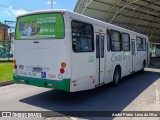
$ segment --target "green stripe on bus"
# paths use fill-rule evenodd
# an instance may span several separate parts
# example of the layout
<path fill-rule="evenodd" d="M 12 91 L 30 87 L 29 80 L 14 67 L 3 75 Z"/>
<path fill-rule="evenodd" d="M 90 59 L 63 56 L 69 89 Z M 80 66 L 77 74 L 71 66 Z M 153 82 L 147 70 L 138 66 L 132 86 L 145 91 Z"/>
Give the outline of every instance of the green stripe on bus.
<path fill-rule="evenodd" d="M 35 86 L 42 87 L 51 88 L 58 89 L 70 92 L 70 79 L 56 80 L 50 80 L 46 79 L 34 78 L 19 76 L 13 75 L 13 78 L 17 84 L 26 84 Z"/>

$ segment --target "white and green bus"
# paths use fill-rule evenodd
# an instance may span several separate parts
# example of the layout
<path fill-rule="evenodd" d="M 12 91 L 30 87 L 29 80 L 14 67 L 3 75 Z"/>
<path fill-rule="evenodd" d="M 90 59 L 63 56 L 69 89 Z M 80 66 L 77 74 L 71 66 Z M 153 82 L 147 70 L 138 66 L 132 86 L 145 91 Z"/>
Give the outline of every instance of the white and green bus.
<path fill-rule="evenodd" d="M 116 85 L 118 84 L 122 77 L 126 76 L 130 74 L 144 69 L 144 67 L 148 65 L 149 61 L 149 50 L 148 52 L 149 41 L 147 36 L 110 24 L 79 14 L 65 10 L 48 10 L 44 11 L 38 11 L 30 13 L 25 14 L 17 17 L 17 21 L 15 34 L 14 49 L 14 79 L 17 83 L 49 88 L 58 89 L 70 92 L 80 91 L 85 90 L 92 89 L 105 84 L 111 82 Z"/>

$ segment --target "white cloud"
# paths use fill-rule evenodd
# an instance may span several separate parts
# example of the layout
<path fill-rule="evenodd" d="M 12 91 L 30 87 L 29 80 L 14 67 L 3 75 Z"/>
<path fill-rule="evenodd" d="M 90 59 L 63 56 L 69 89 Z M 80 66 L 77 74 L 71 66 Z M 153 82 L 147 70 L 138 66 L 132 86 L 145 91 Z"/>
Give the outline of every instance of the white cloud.
<path fill-rule="evenodd" d="M 6 9 L 3 11 L 3 14 L 9 17 L 15 17 L 22 14 L 29 12 L 23 9 L 13 9 L 13 7 L 10 7 Z"/>
<path fill-rule="evenodd" d="M 51 1 L 47 1 L 46 3 L 47 5 L 51 5 Z M 57 4 L 55 3 L 57 2 L 53 1 L 53 5 Z"/>
<path fill-rule="evenodd" d="M 19 15 L 26 13 L 27 13 L 29 12 L 23 9 L 12 10 L 14 9 L 10 10 L 12 11 L 12 14 L 16 16 Z"/>

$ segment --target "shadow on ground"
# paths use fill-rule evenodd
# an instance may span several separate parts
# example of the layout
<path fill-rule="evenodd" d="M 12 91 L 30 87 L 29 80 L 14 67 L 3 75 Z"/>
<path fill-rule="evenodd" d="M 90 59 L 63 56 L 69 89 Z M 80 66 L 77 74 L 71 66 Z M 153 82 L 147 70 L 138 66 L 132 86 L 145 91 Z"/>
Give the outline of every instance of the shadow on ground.
<path fill-rule="evenodd" d="M 160 57 L 154 57 L 156 58 L 151 58 L 150 61 L 150 68 L 156 68 L 160 69 Z"/>
<path fill-rule="evenodd" d="M 143 73 L 138 72 L 127 77 L 123 78 L 119 86 L 113 87 L 109 84 L 106 85 L 92 90 L 85 91 L 73 93 L 69 93 L 57 90 L 52 90 L 42 93 L 26 98 L 20 100 L 20 103 L 21 102 L 38 107 L 46 109 L 52 111 L 57 111 L 60 113 L 65 114 L 64 110 L 65 111 L 71 111 L 66 113 L 70 116 L 80 117 L 79 116 L 78 112 L 76 114 L 72 112 L 73 111 L 121 111 L 126 107 L 138 96 L 159 78 L 160 78 L 160 73 L 150 72 L 147 71 Z"/>

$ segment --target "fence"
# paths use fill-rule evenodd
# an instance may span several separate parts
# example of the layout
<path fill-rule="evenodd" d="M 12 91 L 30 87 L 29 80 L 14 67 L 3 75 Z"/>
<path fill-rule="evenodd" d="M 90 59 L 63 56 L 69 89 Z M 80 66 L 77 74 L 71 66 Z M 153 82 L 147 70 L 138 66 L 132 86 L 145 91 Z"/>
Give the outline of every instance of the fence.
<path fill-rule="evenodd" d="M 9 41 L 5 40 L 4 42 L 4 40 L 0 40 L 0 58 L 12 58 L 13 56 L 13 41 Z"/>

